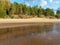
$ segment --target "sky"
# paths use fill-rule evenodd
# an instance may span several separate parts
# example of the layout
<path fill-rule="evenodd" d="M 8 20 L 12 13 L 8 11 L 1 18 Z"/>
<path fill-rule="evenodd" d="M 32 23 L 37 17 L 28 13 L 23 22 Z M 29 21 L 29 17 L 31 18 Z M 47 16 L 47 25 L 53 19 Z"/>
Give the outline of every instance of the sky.
<path fill-rule="evenodd" d="M 42 6 L 44 8 L 50 8 L 55 10 L 59 8 L 60 6 L 60 0 L 32 0 L 30 1 L 26 0 L 25 3 L 27 6 L 36 6 L 34 5 Z M 13 2 L 24 3 L 24 0 L 10 0 L 10 2 Z"/>

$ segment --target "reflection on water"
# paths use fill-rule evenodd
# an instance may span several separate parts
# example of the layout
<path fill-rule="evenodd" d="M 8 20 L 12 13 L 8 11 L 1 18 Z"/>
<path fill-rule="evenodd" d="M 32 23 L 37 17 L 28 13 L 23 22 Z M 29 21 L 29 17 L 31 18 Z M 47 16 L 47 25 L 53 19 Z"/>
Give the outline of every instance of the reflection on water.
<path fill-rule="evenodd" d="M 34 25 L 28 26 L 18 27 L 12 28 L 0 29 L 0 35 L 0 39 L 4 39 L 2 38 L 1 37 L 7 37 L 9 39 L 2 40 L 0 41 L 0 45 L 60 45 L 60 24 L 43 24 L 45 25 L 39 24 L 41 25 Z M 2 35 L 4 36 L 1 36 Z"/>

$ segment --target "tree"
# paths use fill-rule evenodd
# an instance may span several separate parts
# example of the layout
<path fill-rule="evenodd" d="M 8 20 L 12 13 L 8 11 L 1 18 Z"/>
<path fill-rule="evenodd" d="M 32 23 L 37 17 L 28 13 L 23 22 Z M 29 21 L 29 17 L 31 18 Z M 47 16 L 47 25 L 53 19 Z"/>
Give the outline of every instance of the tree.
<path fill-rule="evenodd" d="M 26 13 L 27 15 L 31 15 L 31 7 L 29 5 L 26 9 Z"/>
<path fill-rule="evenodd" d="M 5 18 L 6 14 L 6 11 L 4 10 L 0 7 L 0 18 Z"/>
<path fill-rule="evenodd" d="M 47 8 L 46 8 L 44 13 L 46 17 L 47 16 L 54 16 L 54 12 L 53 9 Z"/>
<path fill-rule="evenodd" d="M 24 8 L 24 5 L 23 4 L 19 4 L 18 10 L 19 12 L 19 14 L 23 14 L 24 10 L 23 12 Z"/>
<path fill-rule="evenodd" d="M 5 18 L 6 14 L 6 12 L 3 8 L 2 1 L 0 1 L 0 18 Z"/>
<path fill-rule="evenodd" d="M 13 4 L 11 3 L 9 10 L 9 15 L 11 15 L 15 13 L 15 8 Z"/>
<path fill-rule="evenodd" d="M 34 6 L 34 9 L 33 7 L 35 15 L 39 14 L 38 13 L 38 6 Z"/>
<path fill-rule="evenodd" d="M 24 4 L 20 4 L 20 9 L 19 7 L 20 11 L 20 14 L 23 14 L 21 15 L 26 14 L 26 5 Z"/>
<path fill-rule="evenodd" d="M 60 10 L 57 10 L 56 15 L 57 18 L 60 18 Z"/>
<path fill-rule="evenodd" d="M 18 9 L 19 11 L 19 4 L 16 2 L 14 2 L 14 8 L 15 8 L 14 12 L 15 10 L 14 14 L 18 15 L 19 14 Z"/>
<path fill-rule="evenodd" d="M 6 12 L 9 11 L 10 4 L 9 0 L 1 0 L 2 9 L 6 11 Z M 8 14 L 7 13 L 7 15 L 8 15 Z"/>
<path fill-rule="evenodd" d="M 32 7 L 30 6 L 25 5 L 25 3 L 26 2 L 30 2 L 28 1 L 32 2 L 34 0 L 26 0 L 22 1 L 24 2 L 23 4 L 21 3 L 14 2 L 14 3 L 9 2 L 9 0 L 2 0 L 4 1 L 0 0 L 0 16 L 3 17 L 7 15 L 9 16 L 12 15 L 25 15 L 25 14 L 29 15 L 36 16 L 40 17 L 42 15 L 47 17 L 52 16 L 54 16 L 54 12 L 53 9 L 47 8 L 45 9 L 41 7 L 39 7 L 36 5 Z M 58 9 L 56 17 L 60 17 L 59 14 L 60 16 L 60 11 Z"/>
<path fill-rule="evenodd" d="M 45 10 L 40 6 L 38 9 L 38 17 L 41 15 L 45 15 L 44 12 Z"/>
<path fill-rule="evenodd" d="M 30 8 L 30 13 L 32 16 L 36 16 L 38 13 L 38 7 L 36 6 Z"/>

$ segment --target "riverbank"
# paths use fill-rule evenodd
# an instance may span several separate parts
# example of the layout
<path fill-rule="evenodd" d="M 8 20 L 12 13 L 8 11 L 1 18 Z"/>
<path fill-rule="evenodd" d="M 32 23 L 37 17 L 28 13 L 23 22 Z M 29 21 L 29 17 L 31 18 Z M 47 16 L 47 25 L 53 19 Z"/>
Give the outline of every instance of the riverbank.
<path fill-rule="evenodd" d="M 52 19 L 40 18 L 31 18 L 27 19 L 0 19 L 0 24 L 3 23 L 26 23 L 33 22 L 31 23 L 36 22 L 46 22 L 55 23 L 60 22 L 60 19 Z"/>
<path fill-rule="evenodd" d="M 44 30 L 44 28 L 47 28 L 47 30 L 49 30 L 48 28 L 50 28 L 50 26 L 53 26 L 53 25 L 50 25 L 51 23 L 60 23 L 60 19 L 46 19 L 46 18 L 30 18 L 30 19 L 0 19 L 0 40 L 2 40 L 2 39 L 7 39 L 12 37 L 16 37 L 21 35 L 24 35 L 31 32 L 35 32 L 35 31 L 38 31 L 39 32 L 40 31 L 40 28 L 41 30 Z M 45 24 L 46 23 L 46 25 Z M 43 28 L 43 27 L 45 27 Z M 35 29 L 37 29 L 35 30 Z M 47 25 L 48 25 L 48 26 Z M 34 27 L 35 26 L 35 27 Z M 26 27 L 26 28 L 25 27 Z M 42 28 L 42 29 L 41 28 Z"/>
<path fill-rule="evenodd" d="M 34 25 L 39 24 L 37 25 L 42 24 L 46 24 L 44 23 L 48 24 L 55 23 L 60 23 L 60 19 L 52 19 L 40 18 L 31 18 L 27 19 L 0 19 L 0 28 L 5 28 L 18 27 L 23 26 Z"/>

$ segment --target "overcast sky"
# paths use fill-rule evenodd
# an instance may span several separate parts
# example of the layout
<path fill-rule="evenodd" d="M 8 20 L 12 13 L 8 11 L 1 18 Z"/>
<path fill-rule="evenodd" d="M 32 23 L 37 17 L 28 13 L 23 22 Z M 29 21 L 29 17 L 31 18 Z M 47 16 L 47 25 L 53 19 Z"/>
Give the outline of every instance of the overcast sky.
<path fill-rule="evenodd" d="M 44 8 L 48 8 L 46 7 L 56 9 L 60 7 L 60 0 L 32 0 L 31 2 L 27 2 L 27 0 L 25 4 L 28 6 L 33 6 L 38 4 L 38 6 L 42 6 Z M 23 3 L 25 1 L 21 0 L 10 0 L 11 2 L 15 2 L 14 1 L 19 3 Z"/>

